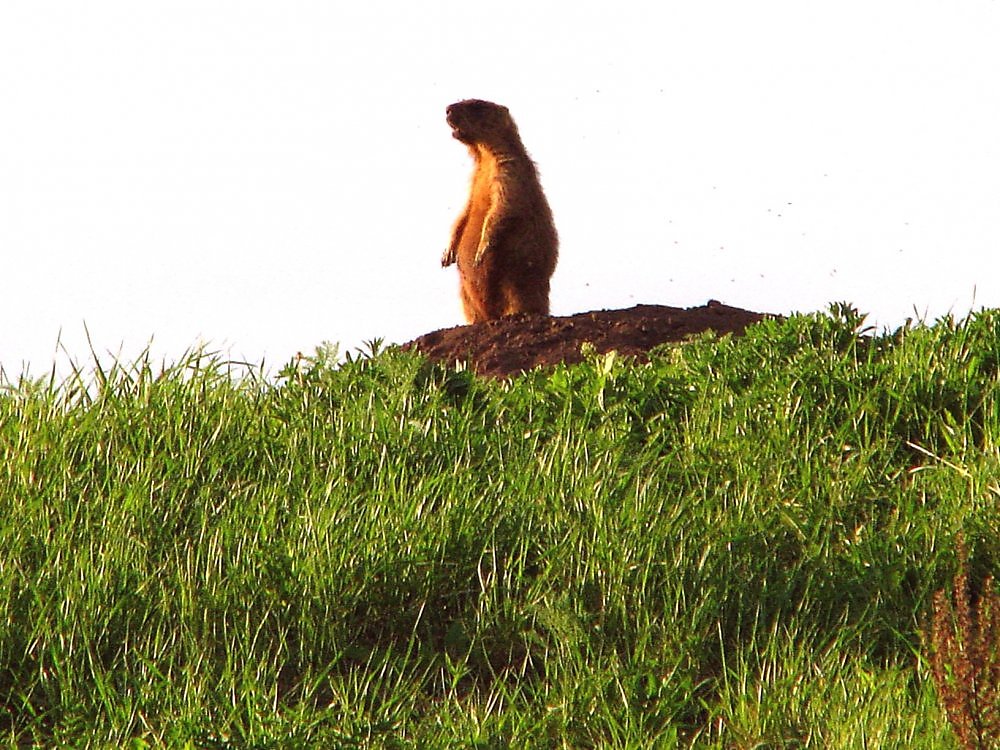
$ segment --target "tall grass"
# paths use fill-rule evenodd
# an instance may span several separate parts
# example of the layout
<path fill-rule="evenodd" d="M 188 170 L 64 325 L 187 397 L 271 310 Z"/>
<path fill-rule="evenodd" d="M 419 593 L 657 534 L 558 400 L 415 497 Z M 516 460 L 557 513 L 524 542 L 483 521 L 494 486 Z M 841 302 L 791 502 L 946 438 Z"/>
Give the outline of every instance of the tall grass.
<path fill-rule="evenodd" d="M 958 564 L 954 539 L 963 532 L 981 576 L 998 573 L 1000 313 L 991 312 L 876 336 L 859 336 L 862 318 L 845 305 L 827 314 L 764 322 L 739 339 L 706 337 L 663 348 L 648 366 L 609 356 L 505 381 L 487 381 L 391 349 L 332 366 L 326 353 L 288 364 L 275 382 L 254 371 L 235 374 L 221 360 L 197 351 L 160 370 L 145 359 L 60 383 L 25 380 L 5 384 L 0 400 L 0 735 L 11 745 L 171 747 L 954 747 L 931 677 L 925 639 L 933 594 L 951 580 Z"/>

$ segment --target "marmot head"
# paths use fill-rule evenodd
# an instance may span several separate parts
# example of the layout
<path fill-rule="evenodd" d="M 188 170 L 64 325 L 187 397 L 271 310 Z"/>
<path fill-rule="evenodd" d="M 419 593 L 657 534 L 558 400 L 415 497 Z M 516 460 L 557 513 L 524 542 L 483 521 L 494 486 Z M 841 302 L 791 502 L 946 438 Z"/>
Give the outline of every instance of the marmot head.
<path fill-rule="evenodd" d="M 471 99 L 451 104 L 446 109 L 446 120 L 453 130 L 453 137 L 468 145 L 479 143 L 489 145 L 499 145 L 510 140 L 512 134 L 517 138 L 517 128 L 506 107 L 485 100 Z"/>

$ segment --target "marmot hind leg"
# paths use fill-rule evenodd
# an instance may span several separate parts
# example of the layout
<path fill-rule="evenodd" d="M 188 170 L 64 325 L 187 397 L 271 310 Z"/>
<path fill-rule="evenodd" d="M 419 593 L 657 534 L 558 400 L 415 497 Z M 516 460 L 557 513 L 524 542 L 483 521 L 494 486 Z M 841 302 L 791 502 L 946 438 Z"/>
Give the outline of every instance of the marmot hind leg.
<path fill-rule="evenodd" d="M 464 284 L 460 286 L 460 297 L 464 315 L 468 324 L 478 323 L 490 319 L 480 300 L 475 296 L 471 294 Z"/>
<path fill-rule="evenodd" d="M 508 315 L 518 313 L 526 313 L 548 315 L 550 310 L 549 299 L 549 282 L 535 279 L 529 284 L 510 284 L 505 287 L 503 314 Z"/>

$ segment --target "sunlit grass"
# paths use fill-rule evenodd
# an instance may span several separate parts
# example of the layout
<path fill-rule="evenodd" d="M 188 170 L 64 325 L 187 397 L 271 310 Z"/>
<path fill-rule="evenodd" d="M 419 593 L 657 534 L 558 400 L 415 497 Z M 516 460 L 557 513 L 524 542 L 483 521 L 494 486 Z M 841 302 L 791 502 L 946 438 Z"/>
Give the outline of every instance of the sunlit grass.
<path fill-rule="evenodd" d="M 861 318 L 839 305 L 828 314 L 765 322 L 740 339 L 706 337 L 664 349 L 646 366 L 606 356 L 505 382 L 485 381 L 390 350 L 336 364 L 329 349 L 288 365 L 276 380 L 197 351 L 162 369 L 143 359 L 68 379 L 4 383 L 0 401 L 0 730 L 9 744 L 204 747 L 953 747 L 930 677 L 924 640 L 932 596 L 955 572 L 954 536 L 964 531 L 980 573 L 996 574 L 998 556 L 1000 315 L 992 312 L 878 336 L 859 336 Z"/>

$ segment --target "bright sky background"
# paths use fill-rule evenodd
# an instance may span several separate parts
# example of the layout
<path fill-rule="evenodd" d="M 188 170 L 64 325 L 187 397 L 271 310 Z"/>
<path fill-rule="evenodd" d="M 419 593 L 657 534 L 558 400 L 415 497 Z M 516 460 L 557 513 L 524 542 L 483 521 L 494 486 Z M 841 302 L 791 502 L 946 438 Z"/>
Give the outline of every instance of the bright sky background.
<path fill-rule="evenodd" d="M 692 307 L 713 298 L 748 309 L 781 313 L 822 310 L 832 301 L 851 301 L 881 326 L 894 327 L 916 312 L 927 318 L 1000 305 L 1000 2 L 996 0 L 711 0 L 659 2 L 384 2 L 220 0 L 2 0 L 0 18 L 0 361 L 9 379 L 29 365 L 36 376 L 67 356 L 90 362 L 84 323 L 97 350 L 131 358 L 152 342 L 154 357 L 172 360 L 199 343 L 274 369 L 326 340 L 351 350 L 374 338 L 400 343 L 432 330 L 462 323 L 455 268 L 441 269 L 438 262 L 467 191 L 471 160 L 444 122 L 444 106 L 460 98 L 484 98 L 508 105 L 538 166 L 561 236 L 561 260 L 553 279 L 552 308 L 557 315 L 646 303 Z"/>

